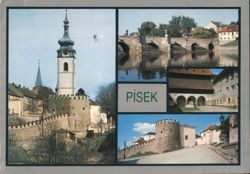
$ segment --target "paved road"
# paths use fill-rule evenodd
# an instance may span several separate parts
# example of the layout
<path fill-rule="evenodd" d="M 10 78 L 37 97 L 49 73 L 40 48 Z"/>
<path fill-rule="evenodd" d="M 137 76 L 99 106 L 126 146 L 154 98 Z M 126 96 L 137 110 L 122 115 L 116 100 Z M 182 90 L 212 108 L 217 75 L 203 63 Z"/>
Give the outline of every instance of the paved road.
<path fill-rule="evenodd" d="M 200 164 L 209 163 L 230 163 L 224 159 L 214 152 L 209 149 L 207 145 L 203 145 L 201 146 L 196 146 L 193 148 L 186 148 L 179 150 L 171 152 L 154 155 L 152 155 L 136 158 L 125 159 L 120 161 L 121 163 L 134 164 L 132 163 L 143 164 L 193 164 L 197 164 L 202 163 Z"/>
<path fill-rule="evenodd" d="M 231 107 L 216 106 L 197 106 L 199 109 L 200 110 L 196 112 L 237 112 L 238 110 L 239 109 L 229 108 Z"/>

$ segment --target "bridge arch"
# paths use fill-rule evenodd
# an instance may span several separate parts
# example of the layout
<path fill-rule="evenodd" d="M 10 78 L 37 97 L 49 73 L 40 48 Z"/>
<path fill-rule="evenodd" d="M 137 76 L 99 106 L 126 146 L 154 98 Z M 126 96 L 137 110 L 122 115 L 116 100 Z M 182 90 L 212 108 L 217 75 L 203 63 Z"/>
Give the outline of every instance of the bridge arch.
<path fill-rule="evenodd" d="M 178 43 L 174 42 L 176 43 L 171 44 L 171 49 L 175 49 L 182 48 L 182 46 Z"/>
<path fill-rule="evenodd" d="M 150 46 L 151 46 L 156 49 L 159 49 L 159 46 L 153 42 L 149 42 L 151 43 L 146 43 Z"/>
<path fill-rule="evenodd" d="M 197 50 L 197 49 L 199 46 L 196 42 L 192 44 L 191 45 L 191 51 L 193 51 Z"/>
<path fill-rule="evenodd" d="M 123 49 L 121 50 L 125 52 L 128 53 L 130 49 L 128 45 L 129 44 L 127 44 L 122 40 L 118 42 L 118 45 Z"/>
<path fill-rule="evenodd" d="M 214 49 L 214 45 L 211 41 L 208 45 L 208 47 L 209 51 L 213 51 Z"/>

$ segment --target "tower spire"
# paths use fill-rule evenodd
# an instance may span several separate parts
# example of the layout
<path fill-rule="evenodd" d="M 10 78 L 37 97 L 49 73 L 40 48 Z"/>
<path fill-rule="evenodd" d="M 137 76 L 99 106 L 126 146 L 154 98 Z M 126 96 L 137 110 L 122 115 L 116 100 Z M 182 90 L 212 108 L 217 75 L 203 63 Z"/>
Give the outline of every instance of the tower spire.
<path fill-rule="evenodd" d="M 36 80 L 35 85 L 35 87 L 44 86 L 42 84 L 42 80 L 40 70 L 40 60 L 38 60 L 38 68 Z"/>
<path fill-rule="evenodd" d="M 69 27 L 68 12 L 66 8 L 65 13 L 65 19 L 63 20 L 64 26 L 63 24 L 64 28 L 64 32 L 63 36 L 58 42 L 60 46 L 61 47 L 57 50 L 58 54 L 58 57 L 61 57 L 63 52 L 63 51 L 68 52 L 72 57 L 76 53 L 73 47 L 74 43 L 74 41 L 70 38 L 69 33 Z"/>

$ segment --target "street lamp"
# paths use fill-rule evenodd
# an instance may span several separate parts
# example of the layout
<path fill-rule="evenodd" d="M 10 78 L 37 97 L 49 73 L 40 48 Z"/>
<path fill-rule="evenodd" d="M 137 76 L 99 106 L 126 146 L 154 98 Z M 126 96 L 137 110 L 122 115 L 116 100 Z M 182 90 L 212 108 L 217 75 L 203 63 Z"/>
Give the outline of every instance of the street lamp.
<path fill-rule="evenodd" d="M 221 126 L 222 124 L 223 126 L 225 119 L 223 115 L 222 113 L 219 119 L 220 119 Z"/>

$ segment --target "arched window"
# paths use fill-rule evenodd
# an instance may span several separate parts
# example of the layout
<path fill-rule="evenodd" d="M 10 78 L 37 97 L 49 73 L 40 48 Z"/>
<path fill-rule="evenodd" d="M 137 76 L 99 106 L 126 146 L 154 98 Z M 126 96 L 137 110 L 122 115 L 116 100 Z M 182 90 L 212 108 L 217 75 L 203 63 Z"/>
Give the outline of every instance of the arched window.
<path fill-rule="evenodd" d="M 68 71 L 68 63 L 66 61 L 64 64 L 64 71 Z"/>

